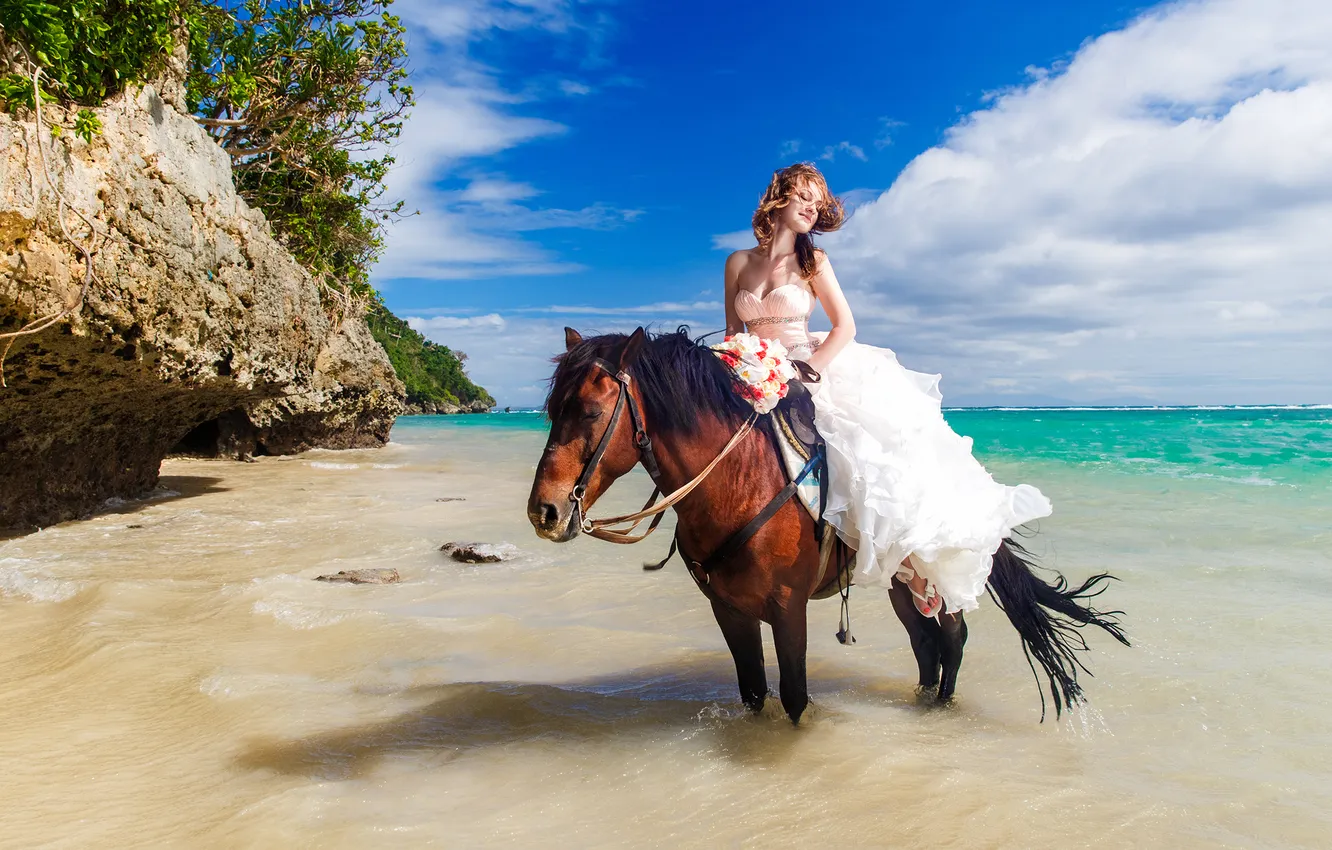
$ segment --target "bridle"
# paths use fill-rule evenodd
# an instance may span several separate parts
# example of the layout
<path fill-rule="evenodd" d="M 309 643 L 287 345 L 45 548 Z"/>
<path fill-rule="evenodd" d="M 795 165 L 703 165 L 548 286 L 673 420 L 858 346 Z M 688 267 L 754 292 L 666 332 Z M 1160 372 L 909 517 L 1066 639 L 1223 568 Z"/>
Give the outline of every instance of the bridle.
<path fill-rule="evenodd" d="M 637 403 L 629 389 L 631 378 L 626 369 L 618 369 L 602 358 L 596 358 L 592 363 L 613 377 L 617 383 L 617 400 L 608 424 L 597 446 L 585 465 L 569 496 L 577 511 L 581 530 L 595 536 L 596 528 L 593 521 L 588 519 L 583 501 L 586 495 L 588 483 L 607 450 L 627 402 L 634 429 L 634 442 L 638 449 L 640 458 L 654 485 L 659 475 L 659 467 Z M 655 488 L 645 507 L 649 507 L 660 492 L 660 488 Z"/>
<path fill-rule="evenodd" d="M 630 388 L 631 378 L 626 368 L 617 368 L 603 358 L 596 358 L 592 363 L 612 376 L 617 381 L 617 400 L 606 429 L 569 495 L 570 501 L 574 503 L 580 530 L 593 537 L 610 542 L 628 544 L 639 542 L 654 532 L 664 516 L 664 512 L 686 496 L 705 479 L 724 457 L 751 431 L 758 414 L 751 415 L 712 462 L 692 480 L 664 498 L 659 504 L 654 502 L 662 492 L 658 480 L 660 471 L 651 440 L 646 431 L 642 414 Z M 656 486 L 642 508 L 636 513 L 596 520 L 587 517 L 584 502 L 590 480 L 608 447 L 627 403 L 634 430 L 634 443 L 638 450 L 640 460 Z M 638 535 L 632 534 L 642 520 L 650 516 L 654 517 L 646 531 Z M 615 529 L 608 526 L 632 523 L 628 528 Z"/>

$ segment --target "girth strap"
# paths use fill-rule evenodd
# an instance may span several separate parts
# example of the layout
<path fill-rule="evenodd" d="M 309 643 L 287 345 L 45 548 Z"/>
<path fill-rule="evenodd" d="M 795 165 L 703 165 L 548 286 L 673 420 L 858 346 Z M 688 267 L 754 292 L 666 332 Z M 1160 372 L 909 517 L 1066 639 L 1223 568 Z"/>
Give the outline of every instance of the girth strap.
<path fill-rule="evenodd" d="M 799 474 L 791 481 L 747 524 L 724 542 L 703 564 L 705 570 L 725 561 L 736 554 L 795 494 L 800 484 L 817 466 L 823 455 L 823 450 L 821 446 L 809 459 Z"/>
<path fill-rule="evenodd" d="M 701 562 L 692 561 L 681 553 L 692 576 L 701 587 L 709 584 L 708 570 L 736 554 L 794 495 L 801 482 L 818 467 L 823 458 L 824 449 L 821 445 L 810 458 L 797 476 L 790 482 L 747 524 L 728 538 L 713 554 Z M 678 539 L 673 537 L 668 555 L 656 564 L 645 563 L 642 569 L 650 571 L 661 570 L 677 551 Z"/>

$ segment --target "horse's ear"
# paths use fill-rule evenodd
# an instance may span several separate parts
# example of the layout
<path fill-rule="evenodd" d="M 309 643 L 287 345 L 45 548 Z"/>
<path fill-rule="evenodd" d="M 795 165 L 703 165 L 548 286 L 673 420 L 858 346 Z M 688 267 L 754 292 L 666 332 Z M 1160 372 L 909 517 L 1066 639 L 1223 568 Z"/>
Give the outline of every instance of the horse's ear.
<path fill-rule="evenodd" d="M 629 337 L 621 354 L 619 365 L 622 370 L 627 368 L 636 359 L 646 340 L 646 333 L 643 327 L 639 326 Z"/>
<path fill-rule="evenodd" d="M 583 341 L 581 334 L 577 331 L 570 327 L 565 327 L 565 333 L 566 351 L 571 350 Z"/>

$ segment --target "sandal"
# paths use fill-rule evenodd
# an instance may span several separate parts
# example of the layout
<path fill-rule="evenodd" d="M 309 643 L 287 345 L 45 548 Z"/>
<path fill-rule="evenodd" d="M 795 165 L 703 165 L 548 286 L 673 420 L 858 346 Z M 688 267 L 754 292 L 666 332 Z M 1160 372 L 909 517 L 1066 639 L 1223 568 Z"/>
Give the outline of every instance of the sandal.
<path fill-rule="evenodd" d="M 926 594 L 922 594 L 908 584 L 908 588 L 915 599 L 917 609 L 922 616 L 933 619 L 943 612 L 944 604 L 942 597 L 938 594 L 933 585 L 927 585 Z"/>

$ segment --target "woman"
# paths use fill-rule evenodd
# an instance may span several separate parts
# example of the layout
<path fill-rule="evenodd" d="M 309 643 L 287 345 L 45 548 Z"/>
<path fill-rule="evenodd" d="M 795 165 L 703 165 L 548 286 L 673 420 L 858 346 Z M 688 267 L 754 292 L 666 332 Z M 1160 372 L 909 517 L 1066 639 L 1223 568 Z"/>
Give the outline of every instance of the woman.
<path fill-rule="evenodd" d="M 928 617 L 975 609 L 988 578 L 992 554 L 1015 526 L 1051 514 L 1051 504 L 1035 487 L 998 485 L 971 454 L 971 440 L 954 433 L 942 417 L 939 376 L 912 372 L 899 365 L 892 351 L 855 342 L 855 322 L 826 254 L 815 247 L 810 234 L 837 230 L 845 220 L 842 203 L 830 194 L 823 176 L 812 164 L 800 163 L 776 172 L 751 221 L 758 246 L 731 254 L 724 267 L 727 334 L 743 330 L 784 343 L 789 353 L 823 375 L 813 386 L 817 425 L 827 444 L 830 475 L 826 518 L 846 542 L 858 550 L 856 583 L 889 585 L 895 575 L 910 586 L 921 614 Z M 833 324 L 828 334 L 809 334 L 807 320 L 817 300 Z"/>

